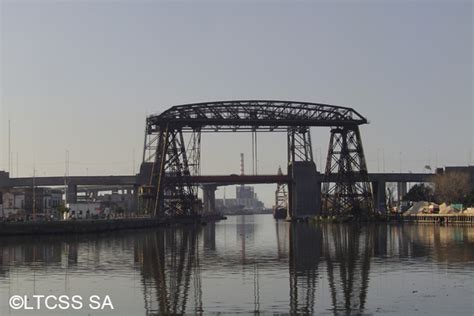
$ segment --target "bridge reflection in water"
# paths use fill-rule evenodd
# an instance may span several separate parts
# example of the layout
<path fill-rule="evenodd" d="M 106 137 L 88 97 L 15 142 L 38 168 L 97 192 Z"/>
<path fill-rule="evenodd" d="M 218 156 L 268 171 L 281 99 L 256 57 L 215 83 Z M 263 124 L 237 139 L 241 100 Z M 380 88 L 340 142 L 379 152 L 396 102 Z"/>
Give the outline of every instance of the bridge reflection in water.
<path fill-rule="evenodd" d="M 335 311 L 358 312 L 364 311 L 367 295 L 369 279 L 370 261 L 373 250 L 373 236 L 370 230 L 364 230 L 353 225 L 329 225 L 322 227 L 324 238 L 323 246 L 325 260 L 326 258 L 329 284 L 331 292 L 332 304 Z"/>
<path fill-rule="evenodd" d="M 190 226 L 177 228 L 166 228 L 145 236 L 137 241 L 135 252 L 135 260 L 140 263 L 141 267 L 145 305 L 147 315 L 170 314 L 185 314 L 189 297 L 192 292 L 194 302 L 195 312 L 202 312 L 202 293 L 199 269 L 199 255 L 197 249 L 198 236 L 197 227 Z"/>
<path fill-rule="evenodd" d="M 0 314 L 7 313 L 3 299 L 11 291 L 25 293 L 52 289 L 53 293 L 86 293 L 111 294 L 118 315 L 144 315 L 222 312 L 279 312 L 295 314 L 326 312 L 347 314 L 373 313 L 378 300 L 377 291 L 399 287 L 400 292 L 406 291 L 402 282 L 395 282 L 409 273 L 430 283 L 434 274 L 448 286 L 456 276 L 439 269 L 453 268 L 456 274 L 471 283 L 464 275 L 474 274 L 474 226 L 443 227 L 431 225 L 372 225 L 364 226 L 337 224 L 312 225 L 300 223 L 274 222 L 266 216 L 247 216 L 243 217 L 230 217 L 228 221 L 200 226 L 169 227 L 157 230 L 135 231 L 95 235 L 0 238 Z M 451 297 L 469 296 L 469 292 L 459 287 L 459 293 L 446 292 Z M 380 288 L 381 275 L 387 284 Z M 396 279 L 389 275 L 392 270 L 397 272 Z M 454 285 L 446 288 L 456 289 Z"/>
<path fill-rule="evenodd" d="M 373 250 L 373 237 L 369 230 L 365 230 L 352 225 L 339 225 L 329 224 L 316 227 L 305 225 L 290 225 L 290 269 L 290 313 L 314 313 L 318 295 L 317 291 L 319 275 L 326 272 L 332 301 L 332 307 L 335 312 L 363 312 L 366 301 L 371 257 Z M 318 272 L 322 260 L 325 264 L 326 271 Z"/>

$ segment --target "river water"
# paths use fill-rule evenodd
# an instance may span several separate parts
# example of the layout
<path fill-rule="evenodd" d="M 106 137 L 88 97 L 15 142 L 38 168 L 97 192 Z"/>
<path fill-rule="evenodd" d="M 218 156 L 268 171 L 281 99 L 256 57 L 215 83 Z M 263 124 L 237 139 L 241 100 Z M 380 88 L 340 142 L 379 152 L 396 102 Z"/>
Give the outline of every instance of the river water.
<path fill-rule="evenodd" d="M 360 226 L 341 224 L 314 225 L 301 223 L 295 224 L 275 220 L 269 215 L 248 215 L 244 216 L 231 216 L 226 220 L 204 226 L 190 226 L 118 232 L 91 235 L 0 238 L 0 315 L 153 315 L 167 313 L 259 313 L 382 314 L 474 315 L 474 226 L 438 226 L 430 224 L 414 224 L 394 225 L 378 224 Z M 14 295 L 27 296 L 28 302 L 21 309 L 10 308 L 9 299 Z M 60 295 L 65 295 L 71 305 L 65 311 L 53 304 Z M 82 304 L 78 310 L 72 308 L 71 298 L 74 294 L 80 296 Z M 48 305 L 33 295 L 53 296 Z M 91 295 L 97 295 L 94 305 L 90 305 Z"/>

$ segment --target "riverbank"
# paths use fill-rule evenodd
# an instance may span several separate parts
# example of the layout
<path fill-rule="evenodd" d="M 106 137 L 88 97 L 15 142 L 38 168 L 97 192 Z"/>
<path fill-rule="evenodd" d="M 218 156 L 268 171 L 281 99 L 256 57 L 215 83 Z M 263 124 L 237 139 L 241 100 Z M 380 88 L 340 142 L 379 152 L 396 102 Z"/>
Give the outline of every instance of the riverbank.
<path fill-rule="evenodd" d="M 388 215 L 388 220 L 394 221 L 411 222 L 422 222 L 443 223 L 459 223 L 474 224 L 474 214 L 422 214 L 404 215 L 400 215 Z"/>
<path fill-rule="evenodd" d="M 218 214 L 210 214 L 212 215 L 201 216 L 193 218 L 162 219 L 146 217 L 132 218 L 108 219 L 67 220 L 59 221 L 37 221 L 15 222 L 0 222 L 0 236 L 23 235 L 56 234 L 98 233 L 103 232 L 130 229 L 135 229 L 148 228 L 173 225 L 200 224 L 205 224 L 208 222 L 217 221 L 226 218 Z"/>
<path fill-rule="evenodd" d="M 444 224 L 453 223 L 474 224 L 474 214 L 414 214 L 410 215 L 394 214 L 389 214 L 385 215 L 378 215 L 371 217 L 359 220 L 354 217 L 348 216 L 343 217 L 329 216 L 317 216 L 309 220 L 320 222 L 337 222 L 341 223 L 348 222 L 395 222 L 428 223 L 433 223 Z"/>

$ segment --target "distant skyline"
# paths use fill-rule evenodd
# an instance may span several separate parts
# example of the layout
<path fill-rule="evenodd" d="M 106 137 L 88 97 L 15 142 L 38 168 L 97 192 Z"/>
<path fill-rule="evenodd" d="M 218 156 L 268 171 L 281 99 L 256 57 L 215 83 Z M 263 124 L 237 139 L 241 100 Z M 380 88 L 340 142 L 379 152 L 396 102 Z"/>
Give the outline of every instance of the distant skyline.
<path fill-rule="evenodd" d="M 64 175 L 66 149 L 70 157 L 70 175 L 90 175 L 131 174 L 133 169 L 137 172 L 142 157 L 145 115 L 162 112 L 172 105 L 208 101 L 242 99 L 273 99 L 317 102 L 353 107 L 371 121 L 361 129 L 369 172 L 386 171 L 424 172 L 424 166 L 468 165 L 474 163 L 473 56 L 473 3 L 469 1 L 450 1 L 319 2 L 221 2 L 103 1 L 0 1 L 0 170 L 8 170 L 8 120 L 12 127 L 13 176 L 17 176 L 17 155 L 19 176 L 31 176 L 35 167 L 37 175 Z M 251 134 L 202 134 L 202 174 L 238 174 L 240 153 L 246 153 L 246 171 L 251 171 Z M 278 167 L 286 164 L 286 140 L 284 134 L 259 134 L 259 173 L 276 173 Z M 324 167 L 329 138 L 328 128 L 312 128 L 314 158 Z M 256 186 L 257 192 L 269 207 L 273 201 L 274 185 Z M 226 197 L 234 196 L 233 189 L 226 189 Z"/>

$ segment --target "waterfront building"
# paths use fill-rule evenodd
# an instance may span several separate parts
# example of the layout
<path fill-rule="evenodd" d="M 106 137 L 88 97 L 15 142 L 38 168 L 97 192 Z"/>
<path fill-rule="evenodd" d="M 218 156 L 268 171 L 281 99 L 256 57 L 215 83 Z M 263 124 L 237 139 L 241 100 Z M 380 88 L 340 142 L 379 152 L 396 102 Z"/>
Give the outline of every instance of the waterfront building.
<path fill-rule="evenodd" d="M 52 216 L 56 218 L 58 215 L 58 209 L 62 202 L 62 192 L 59 190 L 48 188 L 14 188 L 1 191 L 3 205 L 0 213 L 0 217 L 6 218 L 13 217 L 29 218 L 33 216 L 44 217 L 50 218 Z"/>

